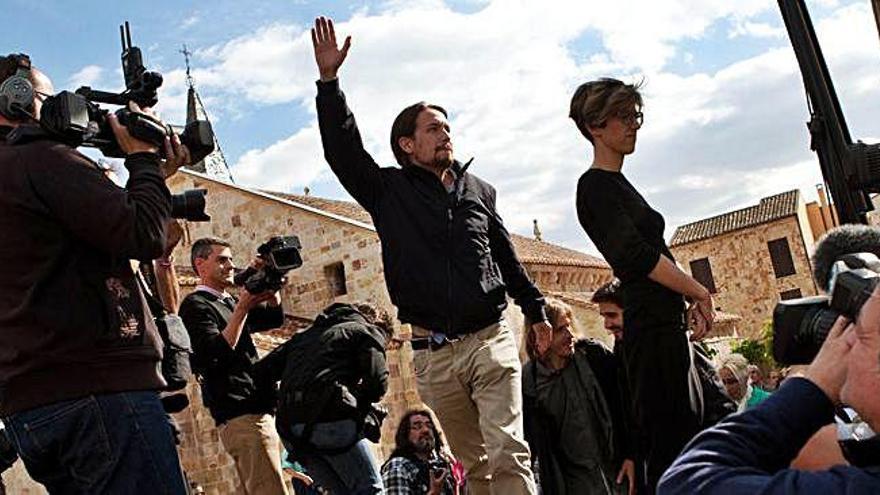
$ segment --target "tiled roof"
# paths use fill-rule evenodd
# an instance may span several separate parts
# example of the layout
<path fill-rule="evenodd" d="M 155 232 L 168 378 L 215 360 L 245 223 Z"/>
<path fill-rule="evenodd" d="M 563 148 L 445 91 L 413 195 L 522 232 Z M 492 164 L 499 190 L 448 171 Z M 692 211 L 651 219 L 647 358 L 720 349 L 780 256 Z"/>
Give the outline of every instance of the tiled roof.
<path fill-rule="evenodd" d="M 331 213 L 349 218 L 354 220 L 372 225 L 372 219 L 368 212 L 356 203 L 352 202 L 322 198 L 309 195 L 302 195 L 282 193 L 270 191 L 262 191 L 268 194 L 325 211 Z"/>
<path fill-rule="evenodd" d="M 794 190 L 761 199 L 759 204 L 698 221 L 678 227 L 670 240 L 671 247 L 706 239 L 737 230 L 769 222 L 797 214 L 799 195 L 798 190 Z"/>
<path fill-rule="evenodd" d="M 515 234 L 510 234 L 520 262 L 535 264 L 597 268 L 610 268 L 608 264 L 600 258 L 556 245 Z M 369 214 L 361 207 L 353 202 L 329 199 L 312 196 L 263 191 L 268 194 L 335 214 L 372 225 L 372 220 Z"/>
<path fill-rule="evenodd" d="M 610 269 L 609 265 L 600 258 L 554 244 L 515 234 L 511 234 L 511 238 L 520 261 L 524 263 L 550 265 L 557 265 Z"/>

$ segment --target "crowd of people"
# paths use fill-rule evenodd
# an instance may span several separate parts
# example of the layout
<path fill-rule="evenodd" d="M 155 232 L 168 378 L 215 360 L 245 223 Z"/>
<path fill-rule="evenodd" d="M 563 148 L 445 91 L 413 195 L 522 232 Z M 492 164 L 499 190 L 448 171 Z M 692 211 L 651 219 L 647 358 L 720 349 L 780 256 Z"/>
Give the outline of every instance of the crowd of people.
<path fill-rule="evenodd" d="M 555 494 L 876 492 L 880 487 L 878 466 L 814 464 L 812 471 L 798 470 L 796 458 L 830 445 L 820 430 L 834 423 L 835 407 L 844 403 L 868 432 L 880 426 L 880 288 L 870 296 L 857 320 L 838 319 L 812 365 L 780 387 L 778 370 L 763 371 L 738 353 L 722 357 L 716 370 L 706 366 L 698 343 L 713 329 L 715 309 L 710 291 L 678 266 L 663 237 L 665 221 L 621 171 L 644 120 L 639 86 L 606 77 L 580 85 L 572 96 L 569 116 L 592 148 L 592 163 L 579 179 L 575 201 L 579 222 L 617 277 L 592 296 L 614 345 L 581 338 L 571 306 L 540 293 L 519 261 L 496 206 L 497 190 L 456 159 L 447 109 L 423 101 L 403 109 L 391 125 L 390 144 L 399 167 L 380 167 L 366 150 L 338 77 L 353 41 L 338 42 L 332 20 L 321 17 L 311 31 L 318 73 L 316 106 L 325 159 L 344 188 L 371 216 L 381 243 L 385 283 L 399 321 L 412 327 L 413 366 L 421 404 L 407 411 L 396 426 L 393 452 L 380 465 L 369 443 L 379 441 L 389 378 L 385 352 L 393 340 L 394 322 L 386 311 L 368 302 L 332 303 L 309 326 L 260 359 L 251 334 L 280 327 L 285 319 L 279 288 L 236 290 L 232 246 L 221 238 L 202 238 L 192 244 L 190 262 L 200 284 L 178 304 L 170 256 L 178 237 L 165 178 L 190 160 L 188 149 L 173 135 L 161 147 L 132 135 L 113 115 L 108 118 L 130 174 L 123 188 L 113 183 L 102 168 L 50 134 L 18 139 L 22 129 L 39 123 L 41 103 L 54 91 L 49 79 L 20 54 L 0 61 L 0 228 L 8 235 L 0 247 L 0 412 L 7 437 L 31 476 L 53 493 L 186 493 L 188 489 L 175 446 L 174 425 L 163 407 L 162 338 L 146 301 L 154 296 L 131 260 L 152 261 L 158 295 L 169 312 L 179 314 L 192 344 L 191 365 L 223 446 L 233 459 L 245 494 L 291 494 L 284 472 L 294 473 L 301 491 L 338 494 Z M 521 343 L 503 315 L 509 297 L 525 315 Z M 152 117 L 150 109 L 131 103 L 128 111 Z M 258 256 L 249 266 L 259 271 L 267 261 Z M 521 345 L 529 358 L 520 363 Z"/>

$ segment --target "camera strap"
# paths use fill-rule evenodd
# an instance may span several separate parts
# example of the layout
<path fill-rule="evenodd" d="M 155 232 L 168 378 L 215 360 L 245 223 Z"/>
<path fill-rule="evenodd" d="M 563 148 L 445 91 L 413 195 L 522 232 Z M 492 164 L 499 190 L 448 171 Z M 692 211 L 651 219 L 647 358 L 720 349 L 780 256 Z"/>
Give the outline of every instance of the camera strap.
<path fill-rule="evenodd" d="M 142 270 L 136 270 L 136 278 L 149 308 L 154 318 L 160 318 L 168 314 L 163 304 L 153 293 L 145 279 Z"/>

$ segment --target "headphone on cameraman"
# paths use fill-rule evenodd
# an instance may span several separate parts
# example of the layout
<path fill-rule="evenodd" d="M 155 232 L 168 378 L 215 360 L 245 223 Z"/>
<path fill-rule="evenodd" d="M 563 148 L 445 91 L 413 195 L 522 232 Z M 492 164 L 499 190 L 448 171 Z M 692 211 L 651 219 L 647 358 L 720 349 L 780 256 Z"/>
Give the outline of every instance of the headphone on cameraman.
<path fill-rule="evenodd" d="M 33 116 L 34 104 L 34 88 L 29 78 L 31 74 L 31 65 L 30 58 L 24 54 L 11 54 L 5 57 L 9 61 L 14 61 L 17 67 L 15 74 L 0 82 L 0 115 L 10 119 L 16 120 Z"/>

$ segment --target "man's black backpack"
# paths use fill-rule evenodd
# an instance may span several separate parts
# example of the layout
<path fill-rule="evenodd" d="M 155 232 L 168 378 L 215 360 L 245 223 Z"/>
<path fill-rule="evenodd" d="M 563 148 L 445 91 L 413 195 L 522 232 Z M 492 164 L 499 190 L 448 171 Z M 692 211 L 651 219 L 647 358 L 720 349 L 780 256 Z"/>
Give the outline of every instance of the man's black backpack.
<path fill-rule="evenodd" d="M 360 341 L 384 351 L 384 340 L 378 329 L 366 322 L 363 316 L 349 305 L 335 304 L 325 310 L 308 329 L 296 334 L 260 361 L 255 368 L 260 380 L 272 380 L 281 377 L 276 417 L 279 433 L 285 441 L 303 450 L 310 450 L 309 439 L 314 423 L 354 419 L 366 437 L 374 441 L 369 427 L 380 425 L 384 414 L 367 401 L 361 400 L 347 384 L 358 380 L 354 373 L 356 355 L 340 351 L 346 348 L 345 336 L 357 334 L 364 336 Z M 301 437 L 293 437 L 290 431 L 291 425 L 304 424 L 305 430 Z"/>

